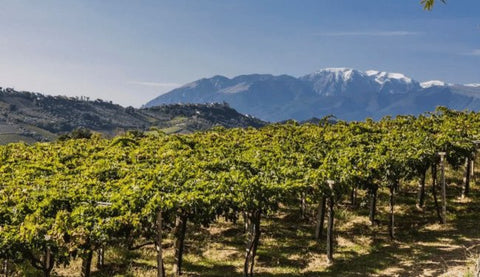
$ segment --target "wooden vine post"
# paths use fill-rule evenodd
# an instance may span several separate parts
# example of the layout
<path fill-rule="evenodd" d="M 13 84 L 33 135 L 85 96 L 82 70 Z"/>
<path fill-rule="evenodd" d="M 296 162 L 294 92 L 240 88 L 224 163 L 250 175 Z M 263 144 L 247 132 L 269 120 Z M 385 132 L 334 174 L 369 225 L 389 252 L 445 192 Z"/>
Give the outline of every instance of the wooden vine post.
<path fill-rule="evenodd" d="M 469 194 L 470 181 L 471 173 L 471 163 L 472 161 L 470 156 L 467 156 L 465 159 L 465 169 L 462 188 L 462 193 L 461 197 L 464 198 Z"/>
<path fill-rule="evenodd" d="M 99 269 L 103 268 L 104 264 L 104 246 L 101 246 L 97 251 L 97 269 Z"/>
<path fill-rule="evenodd" d="M 4 276 L 7 277 L 8 277 L 9 274 L 8 259 L 5 259 L 3 262 L 3 268 Z"/>
<path fill-rule="evenodd" d="M 333 261 L 333 247 L 334 239 L 333 235 L 334 221 L 334 187 L 333 187 L 335 183 L 333 180 L 327 180 L 327 184 L 328 184 L 331 191 L 329 196 L 328 203 L 328 215 L 327 236 L 327 248 L 326 246 L 327 254 L 327 263 L 332 265 Z"/>
<path fill-rule="evenodd" d="M 156 236 L 156 242 L 157 262 L 157 277 L 165 277 L 165 272 L 163 260 L 163 251 L 162 246 L 163 240 L 162 235 L 163 223 L 163 219 L 162 212 L 161 210 L 157 212 L 156 225 L 156 229 L 157 227 Z"/>
<path fill-rule="evenodd" d="M 446 224 L 446 189 L 445 170 L 445 160 L 446 152 L 438 152 L 438 154 L 440 157 L 441 170 L 442 190 L 442 224 Z"/>
<path fill-rule="evenodd" d="M 315 239 L 318 240 L 322 237 L 323 230 L 324 224 L 325 215 L 326 211 L 326 199 L 328 199 L 324 196 L 322 196 L 321 202 L 318 206 L 317 211 L 317 219 L 315 233 Z"/>
<path fill-rule="evenodd" d="M 471 163 L 471 180 L 473 185 L 476 185 L 475 168 L 475 163 L 476 153 L 480 147 L 480 140 L 474 140 L 473 142 L 475 146 L 475 151 L 474 151 Z"/>

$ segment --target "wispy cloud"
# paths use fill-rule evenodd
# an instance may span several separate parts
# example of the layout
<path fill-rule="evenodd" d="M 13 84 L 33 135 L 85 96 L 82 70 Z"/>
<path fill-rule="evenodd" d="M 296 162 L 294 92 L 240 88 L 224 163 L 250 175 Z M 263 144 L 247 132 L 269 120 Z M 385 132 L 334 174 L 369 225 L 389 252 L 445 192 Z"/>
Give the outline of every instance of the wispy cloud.
<path fill-rule="evenodd" d="M 360 36 L 367 37 L 383 37 L 404 36 L 410 36 L 422 34 L 420 32 L 416 32 L 399 30 L 394 30 L 392 31 L 359 31 L 337 32 L 328 32 L 315 34 L 318 36 L 340 37 L 350 37 L 357 36 L 362 37 Z"/>
<path fill-rule="evenodd" d="M 169 88 L 178 87 L 182 85 L 175 83 L 169 83 L 155 82 L 137 81 L 130 81 L 126 84 L 133 85 L 145 86 L 154 87 Z"/>
<path fill-rule="evenodd" d="M 480 56 L 480 49 L 474 49 L 474 50 L 468 53 L 466 53 L 466 55 L 473 56 Z"/>

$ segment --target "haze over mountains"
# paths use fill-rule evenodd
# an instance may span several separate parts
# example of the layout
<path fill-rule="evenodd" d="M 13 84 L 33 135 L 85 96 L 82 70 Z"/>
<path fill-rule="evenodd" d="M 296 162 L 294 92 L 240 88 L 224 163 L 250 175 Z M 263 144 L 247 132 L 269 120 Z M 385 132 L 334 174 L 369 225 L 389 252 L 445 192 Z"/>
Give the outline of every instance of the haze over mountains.
<path fill-rule="evenodd" d="M 346 68 L 327 68 L 298 78 L 287 75 L 274 76 L 267 74 L 255 74 L 238 76 L 231 79 L 223 76 L 216 76 L 195 81 L 161 95 L 145 104 L 146 108 L 162 104 L 227 102 L 233 108 L 242 113 L 252 115 L 261 119 L 273 122 L 290 119 L 305 120 L 314 117 L 320 117 L 331 114 L 342 120 L 362 120 L 368 117 L 378 119 L 386 115 L 411 114 L 418 114 L 429 111 L 433 111 L 437 106 L 444 106 L 459 110 L 480 110 L 480 84 L 469 84 L 465 85 L 451 84 L 436 80 L 421 83 L 400 73 L 391 73 L 372 70 L 364 72 Z"/>

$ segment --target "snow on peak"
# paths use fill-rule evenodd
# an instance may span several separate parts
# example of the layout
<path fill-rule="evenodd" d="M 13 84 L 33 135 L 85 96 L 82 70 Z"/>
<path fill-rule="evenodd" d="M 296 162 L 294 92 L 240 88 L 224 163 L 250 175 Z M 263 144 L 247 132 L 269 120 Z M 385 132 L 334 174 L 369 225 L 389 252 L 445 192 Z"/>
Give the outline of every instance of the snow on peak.
<path fill-rule="evenodd" d="M 447 84 L 445 82 L 437 80 L 430 80 L 432 81 L 428 81 L 420 83 L 420 86 L 423 88 L 428 88 L 436 86 L 447 86 Z"/>
<path fill-rule="evenodd" d="M 341 80 L 343 81 L 347 81 L 351 79 L 353 75 L 356 70 L 348 68 L 326 68 L 315 72 L 307 76 L 311 78 L 321 75 L 328 75 L 332 76 L 333 75 L 335 80 L 337 81 Z"/>
<path fill-rule="evenodd" d="M 353 69 L 345 68 L 326 68 L 324 71 L 330 72 L 335 74 L 336 75 L 347 77 L 347 78 L 344 79 L 349 79 L 353 73 L 354 70 Z"/>
<path fill-rule="evenodd" d="M 409 84 L 413 82 L 413 80 L 403 74 L 399 73 L 394 73 L 384 72 L 373 70 L 369 70 L 365 71 L 366 76 L 374 77 L 376 82 L 380 84 L 383 84 L 391 79 L 397 80 Z"/>
<path fill-rule="evenodd" d="M 403 74 L 399 73 L 388 73 L 388 75 L 387 75 L 389 78 L 403 80 L 409 82 L 413 81 L 412 80 L 412 79 L 408 77 Z"/>
<path fill-rule="evenodd" d="M 374 70 L 369 70 L 365 71 L 365 72 L 367 76 L 372 76 L 376 75 L 380 73 L 380 71 Z"/>
<path fill-rule="evenodd" d="M 233 94 L 245 91 L 249 89 L 250 86 L 251 85 L 245 82 L 241 82 L 233 86 L 228 87 L 220 90 L 221 93 Z"/>
<path fill-rule="evenodd" d="M 195 82 L 188 83 L 180 87 L 181 88 L 186 88 L 193 89 L 197 87 L 198 85 L 198 81 L 193 81 Z"/>
<path fill-rule="evenodd" d="M 470 87 L 476 87 L 474 88 L 480 87 L 480 83 L 473 83 L 469 84 L 465 84 L 465 86 Z"/>
<path fill-rule="evenodd" d="M 347 68 L 326 68 L 319 71 L 321 72 L 325 72 L 326 70 L 326 72 L 341 73 L 349 72 L 353 71 L 353 69 Z"/>

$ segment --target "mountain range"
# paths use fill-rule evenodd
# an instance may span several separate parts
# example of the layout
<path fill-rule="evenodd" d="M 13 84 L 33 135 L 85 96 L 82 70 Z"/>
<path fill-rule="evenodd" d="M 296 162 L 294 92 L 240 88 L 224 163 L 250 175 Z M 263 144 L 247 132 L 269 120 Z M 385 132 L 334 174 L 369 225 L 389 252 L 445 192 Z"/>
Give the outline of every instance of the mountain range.
<path fill-rule="evenodd" d="M 444 106 L 459 110 L 480 110 L 480 84 L 450 84 L 440 81 L 420 82 L 399 73 L 391 73 L 372 70 L 363 72 L 358 70 L 346 68 L 328 68 L 300 77 L 295 77 L 287 75 L 276 76 L 267 74 L 257 74 L 243 75 L 232 78 L 221 76 L 200 79 L 161 95 L 145 104 L 145 108 L 164 104 L 183 103 L 204 103 L 225 102 L 241 113 L 252 115 L 263 120 L 275 122 L 291 119 L 302 121 L 310 118 L 331 115 L 344 120 L 362 120 L 368 117 L 375 119 L 388 115 L 411 114 L 415 115 L 429 111 L 433 111 L 437 106 Z"/>

